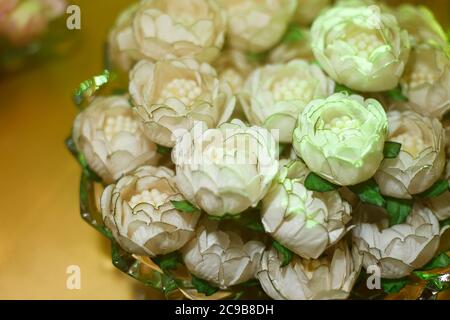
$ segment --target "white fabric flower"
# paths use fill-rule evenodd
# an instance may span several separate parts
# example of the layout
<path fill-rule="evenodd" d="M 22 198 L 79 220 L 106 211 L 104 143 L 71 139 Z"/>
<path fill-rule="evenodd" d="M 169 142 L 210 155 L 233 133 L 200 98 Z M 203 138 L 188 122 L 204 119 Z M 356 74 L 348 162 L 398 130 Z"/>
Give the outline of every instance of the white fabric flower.
<path fill-rule="evenodd" d="M 152 164 L 156 163 L 158 156 L 156 152 L 156 145 L 145 136 L 143 128 L 139 120 L 133 112 L 128 100 L 128 96 L 111 96 L 109 97 L 99 97 L 93 100 L 91 104 L 82 112 L 78 115 L 74 123 L 72 137 L 77 148 L 84 156 L 89 166 L 94 172 L 100 176 L 105 183 L 111 183 L 115 181 L 124 174 L 128 173 L 140 166 L 146 164 Z"/>
<path fill-rule="evenodd" d="M 287 28 L 288 24 L 292 17 L 296 8 L 296 0 L 248 0 L 244 1 L 238 0 L 219 0 L 219 2 L 226 11 L 228 16 L 227 40 L 232 47 L 248 52 L 259 53 L 271 48 L 281 39 Z"/>
<path fill-rule="evenodd" d="M 334 183 L 343 186 L 354 185 L 370 179 L 374 175 L 383 159 L 383 152 L 388 126 L 386 114 L 380 103 L 373 99 L 364 100 L 362 96 L 337 93 L 325 99 L 312 101 L 305 109 L 299 118 L 293 137 L 293 145 L 296 152 L 313 172 Z"/>
<path fill-rule="evenodd" d="M 387 215 L 376 223 L 363 223 L 357 224 L 353 231 L 353 237 L 354 249 L 364 256 L 363 263 L 364 267 L 375 266 L 379 266 L 381 273 L 381 277 L 391 279 L 401 278 L 410 274 L 413 270 L 424 266 L 435 254 L 439 246 L 440 234 L 441 236 L 439 222 L 431 210 L 417 203 L 413 207 L 412 211 L 403 224 L 398 224 L 391 227 L 386 227 L 387 221 Z"/>
<path fill-rule="evenodd" d="M 150 139 L 158 144 L 168 147 L 174 147 L 178 130 L 182 131 L 189 130 L 193 127 L 194 122 L 202 121 L 210 128 L 214 128 L 218 125 L 228 120 L 234 110 L 235 98 L 228 84 L 218 80 L 216 72 L 209 64 L 201 63 L 191 59 L 168 59 L 154 63 L 143 60 L 136 64 L 130 74 L 129 91 L 133 99 L 135 109 L 145 124 L 146 132 Z"/>
<path fill-rule="evenodd" d="M 410 199 L 414 195 L 425 191 L 433 185 L 440 177 L 445 167 L 445 134 L 441 124 L 437 119 L 425 117 L 411 111 L 391 111 L 388 112 L 389 132 L 388 140 L 400 143 L 402 144 L 401 150 L 398 156 L 393 159 L 385 158 L 375 176 L 375 178 L 382 194 L 397 198 Z"/>
<path fill-rule="evenodd" d="M 441 26 L 432 13 L 426 6 L 420 5 L 403 4 L 394 10 L 393 11 L 401 27 L 407 31 L 410 37 L 412 45 L 414 46 L 427 43 L 439 46 L 443 48 L 447 48 L 447 38 L 445 33 Z"/>
<path fill-rule="evenodd" d="M 234 120 L 230 123 L 223 124 L 219 128 L 206 130 L 201 126 L 195 126 L 191 132 L 182 136 L 176 145 L 172 153 L 172 159 L 176 166 L 176 179 L 178 187 L 187 199 L 211 215 L 220 216 L 227 214 L 238 214 L 251 207 L 255 207 L 267 192 L 270 185 L 278 170 L 277 151 L 275 140 L 268 130 L 257 127 L 248 127 L 239 120 Z"/>
<path fill-rule="evenodd" d="M 414 110 L 425 116 L 432 116 L 442 118 L 450 109 L 450 58 L 443 49 L 428 45 L 421 45 L 414 48 L 401 80 L 402 90 L 409 100 L 415 106 Z"/>
<path fill-rule="evenodd" d="M 272 129 L 279 130 L 279 142 L 288 143 L 292 142 L 292 134 L 298 117 L 308 103 L 315 99 L 326 98 L 334 92 L 334 82 L 324 74 L 322 70 L 316 65 L 302 60 L 294 60 L 286 64 L 267 65 L 257 69 L 249 76 L 242 91 L 239 96 L 241 104 L 247 117 L 251 124 L 261 126 L 270 130 Z"/>
<path fill-rule="evenodd" d="M 212 62 L 219 54 L 223 46 L 226 28 L 226 15 L 215 0 L 144 0 L 128 9 L 126 13 L 120 16 L 110 34 L 108 44 L 116 50 L 112 51 L 114 61 L 114 56 L 124 54 L 136 61 L 140 59 L 159 60 L 163 59 L 170 55 L 180 58 L 193 58 L 205 62 Z"/>
<path fill-rule="evenodd" d="M 304 181 L 309 172 L 305 164 L 300 161 L 293 161 L 283 167 L 268 193 L 263 199 L 261 212 L 264 228 L 272 237 L 283 245 L 303 258 L 316 259 L 329 247 L 342 238 L 348 230 L 346 225 L 351 219 L 351 208 L 349 204 L 341 199 L 338 191 L 327 192 L 323 193 L 308 191 L 304 185 Z"/>
<path fill-rule="evenodd" d="M 295 256 L 289 265 L 280 268 L 281 260 L 279 253 L 274 249 L 265 252 L 261 261 L 261 265 L 257 275 L 263 289 L 271 298 L 278 300 L 307 300 L 346 299 L 349 295 L 358 277 L 361 266 L 361 256 L 355 254 L 353 255 L 344 241 L 341 241 L 324 255 L 318 259 L 308 260 Z"/>
<path fill-rule="evenodd" d="M 197 229 L 196 235 L 182 250 L 183 261 L 190 272 L 197 277 L 205 280 L 223 289 L 242 283 L 254 278 L 265 248 L 261 242 L 252 240 L 245 243 L 242 238 L 237 233 L 229 231 L 222 231 L 217 228 L 217 223 L 207 221 Z"/>
<path fill-rule="evenodd" d="M 166 167 L 157 167 L 145 166 L 139 168 L 134 172 L 120 179 L 117 184 L 109 185 L 104 191 L 101 198 L 102 215 L 106 226 L 110 229 L 114 237 L 123 249 L 131 253 L 153 256 L 169 253 L 179 249 L 187 243 L 195 234 L 195 227 L 200 216 L 200 212 L 188 213 L 177 210 L 170 201 L 185 201 L 173 182 L 174 172 Z"/>
<path fill-rule="evenodd" d="M 321 66 L 335 81 L 355 90 L 366 92 L 374 92 L 390 90 L 396 87 L 403 72 L 409 55 L 410 46 L 407 32 L 400 29 L 395 16 L 385 12 L 375 5 L 366 5 L 362 1 L 359 5 L 338 5 L 327 10 L 314 21 L 311 31 L 312 47 L 315 56 Z"/>

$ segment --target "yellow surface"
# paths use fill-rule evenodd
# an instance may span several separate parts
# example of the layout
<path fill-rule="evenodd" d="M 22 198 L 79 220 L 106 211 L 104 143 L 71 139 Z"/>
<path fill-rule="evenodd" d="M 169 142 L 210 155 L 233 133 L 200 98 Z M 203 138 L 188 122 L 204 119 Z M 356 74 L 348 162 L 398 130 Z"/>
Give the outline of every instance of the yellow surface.
<path fill-rule="evenodd" d="M 79 216 L 78 187 L 80 170 L 63 145 L 63 141 L 69 133 L 76 111 L 70 99 L 71 91 L 81 82 L 102 70 L 102 52 L 107 28 L 111 25 L 120 9 L 132 0 L 80 0 L 73 3 L 81 5 L 82 19 L 81 42 L 77 50 L 64 59 L 56 60 L 0 80 L 0 167 L 2 171 L 0 186 L 0 299 L 130 299 L 143 297 L 143 286 L 115 269 L 110 262 L 109 242 L 83 221 Z M 66 285 L 67 276 L 66 270 L 69 265 L 78 265 L 81 269 L 81 290 L 67 290 Z M 442 22 L 448 14 L 450 1 L 414 1 L 432 5 L 435 9 Z"/>

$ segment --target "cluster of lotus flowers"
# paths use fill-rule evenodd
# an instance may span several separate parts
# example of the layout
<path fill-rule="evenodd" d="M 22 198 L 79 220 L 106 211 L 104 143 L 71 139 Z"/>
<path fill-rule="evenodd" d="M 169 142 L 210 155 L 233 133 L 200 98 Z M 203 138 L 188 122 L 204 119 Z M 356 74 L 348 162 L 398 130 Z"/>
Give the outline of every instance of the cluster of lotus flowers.
<path fill-rule="evenodd" d="M 128 77 L 128 94 L 95 97 L 77 117 L 73 129 L 73 141 L 89 168 L 101 178 L 105 188 L 99 201 L 105 225 L 125 251 L 152 259 L 177 252 L 191 274 L 213 287 L 225 289 L 256 279 L 266 294 L 275 299 L 344 299 L 349 296 L 362 268 L 378 267 L 382 278 L 391 279 L 403 278 L 428 263 L 436 255 L 444 228 L 439 223 L 450 218 L 450 143 L 450 124 L 446 117 L 450 108 L 450 65 L 448 41 L 443 30 L 426 8 L 408 5 L 392 8 L 380 3 L 363 0 L 332 1 L 321 0 L 145 0 L 134 4 L 120 15 L 108 38 L 109 62 L 116 72 Z"/>
<path fill-rule="evenodd" d="M 48 29 L 50 22 L 60 17 L 65 13 L 67 5 L 65 0 L 0 0 L 0 41 L 4 42 L 6 40 L 8 44 L 18 48 L 26 45 L 42 36 Z"/>

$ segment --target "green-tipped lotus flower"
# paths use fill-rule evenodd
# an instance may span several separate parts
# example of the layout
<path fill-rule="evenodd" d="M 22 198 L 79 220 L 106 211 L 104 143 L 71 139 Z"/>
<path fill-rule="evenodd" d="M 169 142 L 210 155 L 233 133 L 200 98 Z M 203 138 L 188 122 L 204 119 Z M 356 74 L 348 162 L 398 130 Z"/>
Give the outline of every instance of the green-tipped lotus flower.
<path fill-rule="evenodd" d="M 336 184 L 345 186 L 358 184 L 369 179 L 374 175 L 383 159 L 383 150 L 388 128 L 387 115 L 379 102 L 373 99 L 364 100 L 362 96 L 337 93 L 325 99 L 314 100 L 307 106 L 300 116 L 293 137 L 293 145 L 296 152 L 313 172 Z"/>

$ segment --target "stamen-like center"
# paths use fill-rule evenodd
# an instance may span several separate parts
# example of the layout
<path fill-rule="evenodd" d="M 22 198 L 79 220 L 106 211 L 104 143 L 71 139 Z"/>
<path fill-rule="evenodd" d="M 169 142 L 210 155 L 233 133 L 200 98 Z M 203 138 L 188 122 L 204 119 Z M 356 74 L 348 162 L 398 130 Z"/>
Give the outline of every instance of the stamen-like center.
<path fill-rule="evenodd" d="M 169 98 L 176 98 L 183 102 L 187 106 L 189 106 L 201 95 L 202 91 L 200 87 L 194 80 L 182 79 L 175 79 L 170 82 L 167 85 L 162 91 L 159 102 L 162 103 Z"/>
<path fill-rule="evenodd" d="M 121 132 L 125 132 L 136 133 L 138 128 L 138 122 L 133 119 L 132 117 L 128 116 L 119 115 L 119 116 L 108 117 L 105 122 L 103 128 L 106 138 L 110 140 L 117 134 Z"/>

